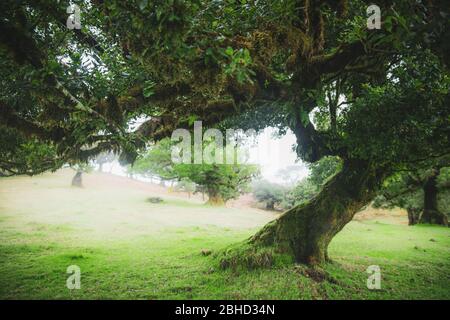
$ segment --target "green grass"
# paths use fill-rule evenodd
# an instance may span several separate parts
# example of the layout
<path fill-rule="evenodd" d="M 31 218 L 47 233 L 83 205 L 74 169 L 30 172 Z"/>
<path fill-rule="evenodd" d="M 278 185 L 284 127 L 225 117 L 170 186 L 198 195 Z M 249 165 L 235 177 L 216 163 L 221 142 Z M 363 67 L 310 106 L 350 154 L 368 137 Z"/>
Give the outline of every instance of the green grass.
<path fill-rule="evenodd" d="M 417 299 L 450 299 L 450 229 L 436 226 L 409 226 L 382 221 L 353 221 L 333 240 L 329 253 L 334 262 L 323 266 L 329 276 L 324 280 L 312 278 L 305 267 L 288 264 L 269 269 L 231 271 L 219 269 L 216 257 L 201 255 L 201 249 L 206 248 L 215 252 L 245 239 L 271 218 L 258 211 L 205 207 L 188 200 L 168 199 L 163 205 L 146 203 L 147 191 L 129 187 L 116 191 L 109 183 L 91 188 L 87 182 L 85 190 L 73 190 L 65 186 L 68 174 L 56 176 L 48 175 L 31 179 L 27 178 L 0 179 L 0 299 L 7 299 Z M 382 273 L 381 290 L 367 290 L 366 283 L 368 275 L 365 271 L 369 265 L 379 265 Z M 81 290 L 66 289 L 66 270 L 69 265 L 78 265 L 81 269 Z"/>

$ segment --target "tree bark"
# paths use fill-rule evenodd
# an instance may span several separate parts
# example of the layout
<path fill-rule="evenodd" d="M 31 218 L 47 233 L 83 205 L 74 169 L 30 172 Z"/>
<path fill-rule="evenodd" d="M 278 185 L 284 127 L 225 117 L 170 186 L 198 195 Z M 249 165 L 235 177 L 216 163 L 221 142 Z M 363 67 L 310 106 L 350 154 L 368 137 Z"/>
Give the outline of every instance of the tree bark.
<path fill-rule="evenodd" d="M 420 223 L 438 224 L 448 226 L 448 219 L 446 215 L 442 213 L 438 210 L 437 201 L 438 188 L 437 187 L 437 179 L 440 172 L 439 168 L 433 168 L 431 175 L 427 178 L 423 186 L 424 196 L 424 207 L 423 212 L 420 218 Z"/>
<path fill-rule="evenodd" d="M 410 208 L 407 208 L 408 221 L 408 225 L 414 225 L 418 223 L 419 221 L 420 213 L 420 209 L 416 208 L 408 207 Z"/>
<path fill-rule="evenodd" d="M 72 181 L 71 185 L 75 187 L 83 187 L 82 182 L 82 171 L 77 171 L 75 175 L 72 179 Z"/>
<path fill-rule="evenodd" d="M 324 262 L 328 259 L 327 248 L 334 236 L 351 220 L 357 211 L 373 199 L 387 171 L 376 167 L 372 164 L 362 160 L 346 160 L 341 171 L 328 181 L 318 195 L 308 202 L 293 208 L 285 213 L 276 220 L 271 222 L 250 239 L 251 244 L 259 246 L 275 246 L 280 252 L 288 252 L 295 257 L 296 262 L 314 265 Z"/>

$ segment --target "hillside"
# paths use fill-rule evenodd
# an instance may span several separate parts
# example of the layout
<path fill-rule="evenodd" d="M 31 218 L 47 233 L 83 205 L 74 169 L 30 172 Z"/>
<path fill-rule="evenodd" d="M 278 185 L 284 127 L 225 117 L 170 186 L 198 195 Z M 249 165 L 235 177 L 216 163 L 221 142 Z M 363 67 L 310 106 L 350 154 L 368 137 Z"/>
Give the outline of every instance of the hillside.
<path fill-rule="evenodd" d="M 153 299 L 185 298 L 190 299 L 337 299 L 351 298 L 366 299 L 437 299 L 450 298 L 450 228 L 423 226 L 408 227 L 402 222 L 404 217 L 398 212 L 391 217 L 368 211 L 350 224 L 332 241 L 329 254 L 334 262 L 325 266 L 324 271 L 327 276 L 323 277 L 300 265 L 282 264 L 272 268 L 249 271 L 221 270 L 214 255 L 228 246 L 244 240 L 270 220 L 275 218 L 276 214 L 252 208 L 217 208 L 204 206 L 199 198 L 187 199 L 185 195 L 170 193 L 164 188 L 120 177 L 96 173 L 85 176 L 83 189 L 69 187 L 73 172 L 69 170 L 32 177 L 0 178 L 0 299 L 64 299 L 124 298 Z M 379 265 L 382 271 L 382 290 L 369 290 L 366 286 L 367 277 L 366 268 L 371 265 Z M 81 290 L 70 290 L 66 288 L 67 268 L 72 264 L 81 268 Z M 158 204 L 150 203 L 146 199 L 159 195 L 164 201 Z M 206 249 L 214 254 L 208 256 L 202 256 L 201 251 Z"/>

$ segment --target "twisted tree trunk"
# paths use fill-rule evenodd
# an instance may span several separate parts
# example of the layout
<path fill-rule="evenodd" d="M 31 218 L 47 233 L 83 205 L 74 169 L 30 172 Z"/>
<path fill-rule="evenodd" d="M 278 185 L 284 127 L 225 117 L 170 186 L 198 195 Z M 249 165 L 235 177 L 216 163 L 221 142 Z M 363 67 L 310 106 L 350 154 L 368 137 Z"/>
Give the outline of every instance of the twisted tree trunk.
<path fill-rule="evenodd" d="M 355 160 L 344 161 L 343 169 L 327 182 L 320 193 L 310 201 L 300 205 L 286 212 L 276 220 L 267 225 L 250 239 L 251 244 L 259 246 L 275 246 L 279 251 L 292 253 L 298 263 L 315 264 L 320 264 L 328 259 L 327 248 L 334 236 L 353 218 L 354 214 L 373 199 L 384 177 L 386 172 L 365 161 Z"/>

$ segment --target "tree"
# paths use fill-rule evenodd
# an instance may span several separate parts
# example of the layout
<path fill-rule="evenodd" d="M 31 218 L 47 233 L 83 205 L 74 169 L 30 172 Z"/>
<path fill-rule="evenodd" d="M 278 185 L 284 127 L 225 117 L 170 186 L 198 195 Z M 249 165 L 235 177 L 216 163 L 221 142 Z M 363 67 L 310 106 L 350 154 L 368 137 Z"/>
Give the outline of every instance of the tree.
<path fill-rule="evenodd" d="M 82 173 L 85 172 L 90 172 L 92 168 L 91 167 L 90 165 L 83 163 L 79 163 L 72 166 L 72 167 L 76 172 L 73 178 L 72 179 L 71 184 L 73 187 L 77 187 L 82 188 L 83 186 Z"/>
<path fill-rule="evenodd" d="M 434 165 L 427 169 L 418 169 L 395 174 L 386 181 L 378 196 L 374 199 L 374 206 L 391 208 L 396 206 L 407 210 L 409 226 L 419 223 L 431 223 L 443 225 L 448 225 L 448 217 L 447 215 L 449 207 L 448 203 L 442 199 L 438 200 L 438 195 L 442 194 L 446 199 L 448 196 L 449 174 L 448 176 L 449 169 L 434 163 Z"/>
<path fill-rule="evenodd" d="M 320 187 L 312 182 L 311 179 L 307 178 L 302 180 L 293 188 L 286 193 L 283 199 L 282 206 L 286 209 L 290 209 L 294 207 L 310 200 L 319 193 Z"/>
<path fill-rule="evenodd" d="M 148 151 L 146 152 L 134 162 L 133 166 L 130 168 L 130 172 L 142 175 L 149 178 L 158 177 L 160 178 L 162 183 L 168 180 L 173 180 L 179 178 L 177 174 L 174 169 L 174 164 L 172 160 L 171 151 L 173 144 L 169 139 L 163 139 L 159 142 L 149 147 Z"/>
<path fill-rule="evenodd" d="M 423 211 L 419 219 L 419 223 L 425 223 L 438 224 L 448 226 L 448 219 L 447 215 L 441 212 L 438 207 L 438 177 L 440 173 L 441 167 L 432 167 L 423 184 L 422 189 L 423 187 L 424 198 Z"/>
<path fill-rule="evenodd" d="M 271 210 L 275 210 L 275 205 L 279 205 L 283 200 L 285 194 L 288 188 L 282 186 L 278 184 L 272 183 L 266 180 L 259 180 L 254 183 L 252 187 L 254 197 L 257 201 L 265 203 L 266 209 Z"/>
<path fill-rule="evenodd" d="M 405 164 L 448 153 L 449 79 L 448 74 L 450 33 L 448 21 L 449 9 L 444 0 L 395 1 L 379 0 L 383 21 L 381 30 L 368 30 L 366 23 L 366 7 L 373 3 L 364 0 L 316 1 L 301 0 L 277 1 L 141 1 L 124 4 L 121 0 L 80 2 L 84 28 L 68 31 L 65 24 L 66 8 L 64 3 L 47 0 L 31 1 L 6 0 L 1 3 L 0 14 L 1 126 L 21 137 L 10 141 L 7 156 L 1 163 L 1 172 L 30 173 L 45 169 L 54 169 L 69 161 L 85 161 L 104 151 L 118 152 L 122 163 L 132 162 L 149 141 L 157 141 L 169 136 L 175 128 L 190 128 L 194 119 L 202 119 L 204 127 L 238 125 L 242 128 L 276 126 L 283 132 L 290 128 L 297 137 L 297 153 L 304 162 L 313 163 L 326 156 L 336 156 L 343 160 L 342 169 L 325 183 L 319 194 L 310 201 L 289 210 L 248 240 L 251 252 L 265 251 L 266 247 L 291 255 L 298 262 L 314 264 L 326 261 L 328 243 L 350 221 L 357 210 L 372 200 L 384 179 Z M 45 163 L 22 164 L 15 161 L 23 151 L 24 142 L 43 146 L 54 151 Z M 247 261 L 240 250 L 224 258 Z M 128 125 L 139 117 L 147 119 L 133 131 Z"/>
<path fill-rule="evenodd" d="M 216 164 L 180 164 L 174 166 L 174 170 L 179 178 L 187 178 L 202 187 L 208 196 L 207 204 L 217 206 L 224 205 L 228 200 L 237 198 L 241 194 L 248 192 L 250 183 L 259 173 L 259 169 L 255 166 L 251 165 L 238 165 Z"/>
<path fill-rule="evenodd" d="M 169 139 L 164 139 L 150 148 L 143 156 L 138 158 L 133 167 L 135 173 L 147 175 L 156 175 L 163 180 L 176 180 L 180 181 L 187 179 L 200 186 L 208 194 L 208 204 L 213 205 L 223 205 L 229 200 L 235 198 L 241 194 L 248 191 L 249 185 L 252 179 L 258 175 L 259 171 L 257 167 L 252 165 L 224 164 L 177 164 L 172 161 L 172 151 L 171 147 L 175 144 Z"/>

